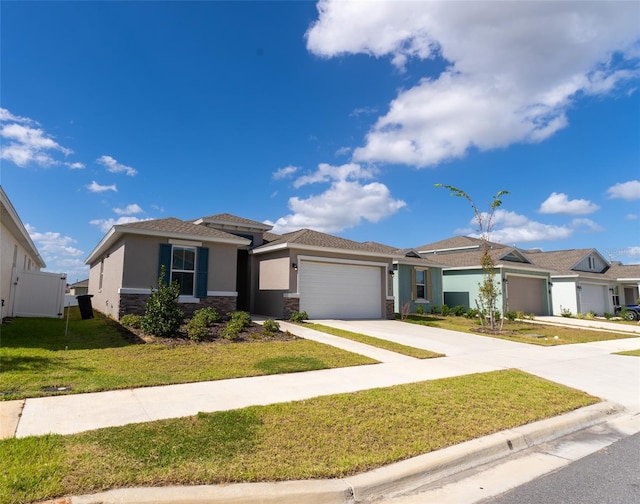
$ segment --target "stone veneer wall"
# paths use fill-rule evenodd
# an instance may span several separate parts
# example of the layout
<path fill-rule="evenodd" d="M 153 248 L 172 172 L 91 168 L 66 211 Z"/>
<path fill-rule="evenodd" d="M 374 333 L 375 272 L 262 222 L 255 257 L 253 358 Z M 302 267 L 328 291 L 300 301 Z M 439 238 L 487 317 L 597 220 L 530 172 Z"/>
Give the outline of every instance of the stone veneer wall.
<path fill-rule="evenodd" d="M 199 303 L 178 303 L 187 318 L 191 317 L 194 311 L 202 308 L 209 307 L 215 308 L 218 313 L 222 315 L 236 311 L 237 307 L 237 297 L 233 296 L 209 296 L 211 297 L 201 298 Z M 144 315 L 147 299 L 151 296 L 147 294 L 121 294 L 120 299 L 119 314 L 118 318 L 130 313 L 140 315 Z"/>
<path fill-rule="evenodd" d="M 386 318 L 390 320 L 391 320 L 395 319 L 394 304 L 394 300 L 392 299 L 387 299 L 386 302 Z"/>
<path fill-rule="evenodd" d="M 300 299 L 296 297 L 285 297 L 283 305 L 283 319 L 288 321 L 293 312 L 300 312 Z"/>

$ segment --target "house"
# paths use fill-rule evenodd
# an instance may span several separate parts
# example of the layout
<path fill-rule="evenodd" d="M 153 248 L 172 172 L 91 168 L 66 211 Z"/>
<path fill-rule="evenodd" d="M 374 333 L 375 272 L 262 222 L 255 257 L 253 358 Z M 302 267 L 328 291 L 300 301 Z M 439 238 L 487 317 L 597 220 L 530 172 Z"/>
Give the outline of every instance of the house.
<path fill-rule="evenodd" d="M 89 279 L 85 279 L 72 284 L 68 287 L 68 294 L 74 296 L 83 295 L 88 293 L 88 289 Z"/>
<path fill-rule="evenodd" d="M 145 303 L 158 281 L 162 264 L 166 270 L 166 280 L 177 280 L 181 289 L 179 302 L 186 314 L 206 306 L 211 306 L 224 313 L 239 309 L 275 318 L 288 318 L 293 311 L 306 311 L 312 318 L 367 318 L 394 317 L 392 287 L 389 279 L 392 268 L 391 255 L 375 247 L 307 229 L 281 235 L 271 233 L 272 226 L 229 214 L 217 214 L 186 221 L 175 218 L 152 220 L 114 226 L 103 238 L 85 261 L 90 267 L 89 292 L 93 297 L 93 307 L 117 319 L 127 313 L 144 313 Z"/>
<path fill-rule="evenodd" d="M 146 301 L 158 283 L 163 265 L 165 269 L 164 282 L 177 281 L 180 285 L 179 301 L 184 311 L 188 314 L 199 308 L 210 306 L 222 312 L 236 310 L 238 293 L 236 286 L 237 264 L 240 249 L 249 247 L 251 240 L 204 225 L 173 218 L 165 218 L 113 226 L 84 261 L 90 266 L 89 285 L 93 308 L 117 319 L 128 313 L 144 313 Z"/>
<path fill-rule="evenodd" d="M 527 251 L 527 255 L 537 264 L 552 271 L 551 275 L 553 298 L 553 315 L 560 315 L 567 313 L 594 313 L 600 315 L 615 312 L 615 307 L 621 304 L 634 304 L 638 297 L 638 286 L 640 282 L 640 265 L 625 266 L 620 263 L 611 264 L 595 249 L 575 249 L 545 252 L 538 250 Z"/>
<path fill-rule="evenodd" d="M 0 284 L 1 306 L 0 319 L 9 316 L 32 316 L 55 317 L 62 316 L 66 278 L 65 274 L 41 272 L 47 266 L 30 237 L 17 212 L 2 187 L 0 185 Z"/>
<path fill-rule="evenodd" d="M 358 318 L 369 319 L 394 317 L 394 308 L 391 279 L 393 254 L 375 245 L 357 242 L 309 229 L 302 229 L 279 236 L 270 235 L 271 240 L 249 251 L 253 258 L 252 283 L 254 297 L 252 306 L 255 313 L 286 318 L 294 311 L 304 311 L 312 318 Z"/>
<path fill-rule="evenodd" d="M 489 252 L 495 267 L 495 284 L 499 289 L 497 305 L 502 313 L 513 312 L 521 312 L 538 315 L 550 315 L 552 311 L 551 273 L 547 268 L 536 264 L 523 250 L 493 242 L 488 242 Z M 482 267 L 483 241 L 472 237 L 457 236 L 452 238 L 414 248 L 421 256 L 443 265 L 442 274 L 444 304 L 450 307 L 463 306 L 467 309 L 476 308 L 481 285 L 486 275 Z"/>

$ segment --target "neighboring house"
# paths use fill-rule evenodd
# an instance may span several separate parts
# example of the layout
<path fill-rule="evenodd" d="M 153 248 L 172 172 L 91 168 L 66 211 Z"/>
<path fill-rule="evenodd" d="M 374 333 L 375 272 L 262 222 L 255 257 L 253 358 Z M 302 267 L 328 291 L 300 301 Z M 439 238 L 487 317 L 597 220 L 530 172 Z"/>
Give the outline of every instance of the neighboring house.
<path fill-rule="evenodd" d="M 17 212 L 1 186 L 0 187 L 0 280 L 1 306 L 0 319 L 9 316 L 29 316 L 60 317 L 62 313 L 66 275 L 57 273 L 47 273 L 39 271 L 46 265 L 30 237 Z"/>
<path fill-rule="evenodd" d="M 181 287 L 180 303 L 187 315 L 200 307 L 211 306 L 224 313 L 238 309 L 276 318 L 288 318 L 293 311 L 305 311 L 313 318 L 393 318 L 394 311 L 390 277 L 393 256 L 375 247 L 306 229 L 279 236 L 270 232 L 272 226 L 228 214 L 217 214 L 188 221 L 172 218 L 146 221 L 114 226 L 91 253 L 85 262 L 90 265 L 89 289 L 94 308 L 118 319 L 126 313 L 143 313 L 146 302 L 157 282 L 161 265 L 166 265 L 167 280 L 177 280 Z"/>
<path fill-rule="evenodd" d="M 358 318 L 369 319 L 394 317 L 394 309 L 391 278 L 393 254 L 376 245 L 357 242 L 308 229 L 303 229 L 280 236 L 269 234 L 270 241 L 250 251 L 254 261 L 252 283 L 254 298 L 252 306 L 255 313 L 271 316 L 287 318 L 293 311 L 306 311 L 310 318 Z"/>
<path fill-rule="evenodd" d="M 580 314 L 594 313 L 600 315 L 607 313 L 614 314 L 616 305 L 634 304 L 638 296 L 638 286 L 640 282 L 640 265 L 623 266 L 619 263 L 610 264 L 596 249 L 577 249 L 543 252 L 539 250 L 527 251 L 528 256 L 537 264 L 552 271 L 553 315 L 561 315 L 565 313 Z"/>
<path fill-rule="evenodd" d="M 84 295 L 88 293 L 89 278 L 75 283 L 70 285 L 68 290 L 68 294 L 73 296 Z"/>
<path fill-rule="evenodd" d="M 550 315 L 552 311 L 551 272 L 532 261 L 525 252 L 517 248 L 489 241 L 489 251 L 495 267 L 495 284 L 499 291 L 497 305 L 503 314 L 510 312 L 521 312 L 538 315 Z M 443 266 L 442 275 L 444 304 L 450 307 L 463 306 L 467 309 L 478 307 L 479 289 L 485 278 L 485 272 L 482 268 L 483 244 L 481 239 L 462 236 L 452 238 L 420 246 L 415 249 L 421 256 Z"/>

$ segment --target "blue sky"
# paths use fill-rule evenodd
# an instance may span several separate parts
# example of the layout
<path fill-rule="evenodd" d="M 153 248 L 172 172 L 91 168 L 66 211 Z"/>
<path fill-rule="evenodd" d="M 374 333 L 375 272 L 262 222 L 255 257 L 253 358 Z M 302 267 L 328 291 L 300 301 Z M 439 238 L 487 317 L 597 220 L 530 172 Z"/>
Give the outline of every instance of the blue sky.
<path fill-rule="evenodd" d="M 506 190 L 491 236 L 494 241 L 547 250 L 595 247 L 608 258 L 630 264 L 640 261 L 640 2 L 489 2 L 475 1 L 441 2 L 326 1 L 74 2 L 1 2 L 0 180 L 51 271 L 67 272 L 72 282 L 89 276 L 84 260 L 112 224 L 173 216 L 185 219 L 226 212 L 274 224 L 275 233 L 308 227 L 359 241 L 372 240 L 400 247 L 410 247 L 476 231 L 471 205 L 433 184 L 450 184 L 467 192 L 483 210 L 499 190 Z"/>

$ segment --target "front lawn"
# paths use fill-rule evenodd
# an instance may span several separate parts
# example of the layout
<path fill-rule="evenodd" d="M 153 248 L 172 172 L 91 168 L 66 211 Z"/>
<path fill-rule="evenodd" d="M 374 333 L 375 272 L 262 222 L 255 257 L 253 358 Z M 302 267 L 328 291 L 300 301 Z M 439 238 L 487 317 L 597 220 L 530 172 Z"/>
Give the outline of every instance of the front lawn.
<path fill-rule="evenodd" d="M 9 504 L 48 499 L 64 495 L 79 495 L 118 487 L 208 484 L 344 477 L 496 432 L 567 412 L 599 401 L 596 397 L 514 370 L 504 370 L 318 398 L 302 401 L 198 415 L 193 417 L 102 429 L 69 436 L 52 435 L 0 441 L 0 455 L 3 467 L 0 477 L 0 501 Z"/>
<path fill-rule="evenodd" d="M 77 393 L 212 380 L 323 369 L 376 363 L 375 360 L 315 342 L 294 337 L 287 340 L 252 340 L 248 342 L 229 342 L 223 341 L 211 343 L 174 342 L 165 340 L 161 343 L 146 343 L 114 321 L 97 314 L 95 319 L 82 320 L 76 307 L 71 312 L 67 333 L 65 337 L 66 319 L 17 318 L 3 324 L 0 345 L 0 398 L 4 400 L 51 395 L 51 393 Z"/>
<path fill-rule="evenodd" d="M 515 321 L 505 321 L 503 327 L 504 333 L 500 334 L 479 333 L 480 323 L 478 319 L 471 319 L 464 316 L 416 315 L 408 315 L 403 321 L 410 323 L 476 334 L 480 336 L 489 336 L 518 342 L 549 346 L 600 341 L 636 337 L 640 336 L 631 334 L 624 334 L 571 327 L 546 325 L 519 320 Z"/>

